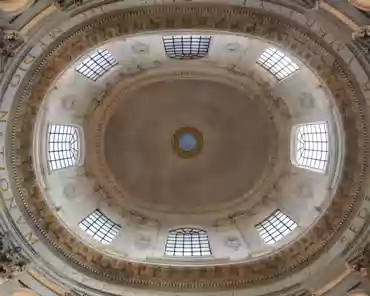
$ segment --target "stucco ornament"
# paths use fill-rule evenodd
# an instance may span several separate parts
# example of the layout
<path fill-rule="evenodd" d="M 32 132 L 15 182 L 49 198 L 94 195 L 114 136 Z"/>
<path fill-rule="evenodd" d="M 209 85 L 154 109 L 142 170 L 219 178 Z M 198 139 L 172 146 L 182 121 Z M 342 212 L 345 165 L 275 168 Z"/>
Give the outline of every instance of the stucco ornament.
<path fill-rule="evenodd" d="M 369 243 L 365 245 L 365 246 L 358 256 L 356 256 L 353 260 L 352 265 L 351 265 L 353 269 L 361 274 L 361 276 L 366 277 L 364 278 L 370 279 L 370 243 Z"/>
<path fill-rule="evenodd" d="M 144 43 L 138 42 L 137 42 L 132 45 L 132 50 L 136 53 L 149 53 L 149 45 Z"/>
<path fill-rule="evenodd" d="M 84 293 L 77 292 L 76 290 L 71 290 L 67 292 L 63 295 L 66 296 L 88 296 L 88 294 Z"/>
<path fill-rule="evenodd" d="M 151 246 L 151 238 L 146 236 L 141 236 L 135 240 L 135 247 L 142 250 L 147 249 Z"/>
<path fill-rule="evenodd" d="M 10 238 L 9 233 L 5 232 L 0 234 L 0 284 L 3 283 L 12 278 L 19 273 L 25 270 L 26 262 L 21 259 L 19 255 L 20 251 L 21 251 L 20 247 L 14 247 L 11 242 Z"/>
<path fill-rule="evenodd" d="M 14 56 L 17 48 L 23 43 L 23 39 L 18 32 L 14 31 L 6 30 L 0 28 L 0 73 L 2 73 L 5 69 L 5 65 L 8 59 Z"/>
<path fill-rule="evenodd" d="M 235 251 L 236 251 L 241 247 L 241 243 L 239 239 L 240 238 L 234 237 L 229 237 L 225 239 L 225 245 L 230 248 L 234 250 Z"/>
<path fill-rule="evenodd" d="M 76 7 L 82 5 L 83 3 L 89 1 L 87 0 L 53 0 L 53 2 L 55 5 L 56 6 L 62 10 L 66 10 L 67 9 Z"/>
<path fill-rule="evenodd" d="M 315 107 L 315 101 L 312 95 L 312 94 L 305 92 L 304 93 L 303 92 L 299 98 L 301 107 L 307 109 L 311 109 Z"/>
<path fill-rule="evenodd" d="M 320 1 L 321 0 L 299 0 L 298 2 L 303 6 L 310 9 L 317 8 Z"/>
<path fill-rule="evenodd" d="M 362 27 L 357 31 L 352 34 L 352 38 L 363 48 L 366 54 L 369 54 L 370 42 L 370 26 L 366 26 Z"/>

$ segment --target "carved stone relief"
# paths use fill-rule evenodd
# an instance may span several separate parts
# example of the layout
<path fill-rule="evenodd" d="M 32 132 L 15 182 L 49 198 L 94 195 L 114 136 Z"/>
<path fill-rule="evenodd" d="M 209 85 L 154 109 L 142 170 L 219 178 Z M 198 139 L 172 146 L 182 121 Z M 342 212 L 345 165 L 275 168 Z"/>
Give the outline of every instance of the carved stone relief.
<path fill-rule="evenodd" d="M 132 48 L 132 50 L 136 53 L 147 53 L 145 54 L 149 53 L 149 45 L 145 44 L 146 43 L 137 42 L 133 44 L 131 48 Z"/>
<path fill-rule="evenodd" d="M 23 39 L 18 32 L 15 31 L 5 30 L 2 28 L 0 28 L 0 73 L 1 73 L 5 70 L 5 66 L 8 59 L 14 56 L 17 49 L 23 42 L 24 41 Z"/>
<path fill-rule="evenodd" d="M 77 102 L 77 98 L 76 98 L 72 96 L 68 96 L 61 99 L 61 103 L 62 107 L 66 110 L 72 110 L 76 109 Z"/>
<path fill-rule="evenodd" d="M 53 0 L 54 5 L 58 7 L 59 9 L 64 10 L 77 7 L 89 1 L 90 0 Z"/>
<path fill-rule="evenodd" d="M 82 293 L 78 292 L 75 290 L 71 290 L 67 292 L 63 295 L 66 296 L 88 296 L 88 294 L 86 293 Z"/>
<path fill-rule="evenodd" d="M 225 239 L 225 246 L 226 246 L 234 250 L 234 251 L 238 251 L 238 250 L 241 246 L 241 242 L 239 238 L 235 237 L 229 237 Z"/>
<path fill-rule="evenodd" d="M 317 8 L 318 6 L 318 2 L 319 4 L 320 0 L 298 0 L 297 2 L 304 7 L 310 9 Z M 295 2 L 297 0 L 293 1 Z"/>
<path fill-rule="evenodd" d="M 21 251 L 20 247 L 16 247 L 11 243 L 9 232 L 0 233 L 0 283 L 3 283 L 12 278 L 16 275 L 25 270 L 26 263 L 20 256 L 20 251 Z"/>
<path fill-rule="evenodd" d="M 305 92 L 301 94 L 299 98 L 300 106 L 303 108 L 307 109 L 311 109 L 315 107 L 315 100 L 311 94 Z"/>
<path fill-rule="evenodd" d="M 140 250 L 148 249 L 151 245 L 151 238 L 148 236 L 140 236 L 140 237 L 136 239 L 134 243 L 135 247 L 139 249 Z"/>
<path fill-rule="evenodd" d="M 356 271 L 360 273 L 360 275 L 364 277 L 365 278 L 370 279 L 370 243 L 369 243 L 364 246 L 364 247 L 355 258 L 353 258 L 350 262 L 351 267 Z"/>
<path fill-rule="evenodd" d="M 366 27 L 361 27 L 358 31 L 353 33 L 352 36 L 353 40 L 359 44 L 363 49 L 365 52 L 365 54 L 369 54 L 370 42 L 370 26 L 364 26 Z"/>
<path fill-rule="evenodd" d="M 239 51 L 241 46 L 240 45 L 238 42 L 230 42 L 232 43 L 227 43 L 225 47 L 228 51 L 232 52 L 236 52 Z"/>

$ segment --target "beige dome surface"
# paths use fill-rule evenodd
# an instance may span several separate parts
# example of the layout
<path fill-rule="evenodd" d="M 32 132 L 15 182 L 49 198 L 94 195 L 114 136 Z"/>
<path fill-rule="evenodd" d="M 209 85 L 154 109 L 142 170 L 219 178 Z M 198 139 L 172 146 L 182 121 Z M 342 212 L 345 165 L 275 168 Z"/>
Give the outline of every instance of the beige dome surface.
<path fill-rule="evenodd" d="M 184 213 L 189 212 L 202 211 L 220 206 L 248 193 L 263 175 L 268 167 L 271 153 L 275 146 L 276 131 L 268 111 L 261 102 L 230 86 L 216 82 L 186 79 L 182 80 L 154 82 L 124 96 L 117 105 L 107 125 L 105 135 L 105 158 L 121 189 L 134 200 L 148 208 L 160 208 L 167 211 Z M 175 152 L 172 142 L 174 133 L 181 127 L 192 127 L 200 131 L 203 139 L 203 148 L 200 153 L 190 158 L 182 158 Z"/>
<path fill-rule="evenodd" d="M 99 107 L 90 113 L 85 123 L 86 141 L 88 149 L 85 167 L 88 175 L 93 179 L 107 201 L 119 212 L 124 210 L 133 212 L 159 220 L 176 219 L 185 223 L 189 219 L 188 215 L 210 221 L 216 217 L 222 218 L 240 211 L 244 211 L 262 202 L 263 197 L 272 192 L 273 185 L 291 168 L 288 152 L 289 119 L 285 116 L 287 108 L 284 102 L 277 103 L 259 86 L 252 79 L 238 76 L 214 67 L 200 70 L 202 65 L 195 62 L 196 67 L 163 67 L 140 74 L 133 78 L 123 77 L 101 97 Z M 196 135 L 196 151 L 188 157 L 180 145 L 181 137 L 186 130 Z"/>

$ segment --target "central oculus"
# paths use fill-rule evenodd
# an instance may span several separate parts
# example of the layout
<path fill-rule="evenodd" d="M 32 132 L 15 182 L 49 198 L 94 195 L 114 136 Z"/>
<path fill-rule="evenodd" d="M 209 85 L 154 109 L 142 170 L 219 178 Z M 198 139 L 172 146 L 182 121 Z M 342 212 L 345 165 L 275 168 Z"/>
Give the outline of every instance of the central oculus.
<path fill-rule="evenodd" d="M 196 156 L 201 150 L 203 146 L 203 139 L 202 135 L 196 128 L 190 127 L 182 127 L 176 131 L 173 135 L 172 141 L 173 149 L 177 155 L 183 158 L 190 158 Z"/>

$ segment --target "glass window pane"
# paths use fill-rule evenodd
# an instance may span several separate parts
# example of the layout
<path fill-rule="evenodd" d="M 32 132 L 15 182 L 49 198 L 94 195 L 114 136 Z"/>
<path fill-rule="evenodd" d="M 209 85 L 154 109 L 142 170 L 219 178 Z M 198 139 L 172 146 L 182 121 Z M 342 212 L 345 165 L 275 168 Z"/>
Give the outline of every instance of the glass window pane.
<path fill-rule="evenodd" d="M 114 57 L 106 50 L 99 50 L 89 56 L 81 62 L 82 63 L 75 68 L 77 72 L 94 81 L 95 81 L 102 76 L 118 63 Z"/>
<path fill-rule="evenodd" d="M 328 161 L 329 154 L 328 127 L 326 122 L 322 122 L 320 123 L 312 123 L 301 125 L 296 129 L 295 137 L 295 160 L 298 165 L 320 171 L 325 172 Z"/>
<path fill-rule="evenodd" d="M 176 256 L 207 256 L 211 254 L 210 247 L 207 234 L 204 230 L 187 228 L 181 228 L 179 229 L 171 230 L 168 235 L 165 252 L 165 255 Z"/>
<path fill-rule="evenodd" d="M 297 224 L 285 214 L 279 210 L 278 210 L 261 222 L 255 226 L 258 232 L 263 240 L 266 244 L 271 244 L 276 242 L 288 234 L 294 229 L 296 228 Z"/>
<path fill-rule="evenodd" d="M 257 61 L 257 63 L 267 70 L 272 74 L 279 80 L 281 80 L 289 76 L 295 72 L 299 69 L 298 65 L 296 64 L 288 57 L 283 53 L 274 48 L 267 48 L 261 55 Z"/>
<path fill-rule="evenodd" d="M 84 231 L 102 243 L 107 244 L 111 243 L 113 239 L 118 233 L 121 228 L 121 226 L 115 223 L 103 214 L 97 209 L 90 214 L 81 221 L 79 225 Z"/>
<path fill-rule="evenodd" d="M 211 39 L 211 36 L 204 36 L 184 35 L 186 36 L 179 35 L 174 36 L 167 36 L 163 37 L 163 42 L 166 53 L 169 58 L 180 59 L 194 59 L 201 58 L 205 57 L 208 53 Z"/>
<path fill-rule="evenodd" d="M 80 136 L 77 128 L 73 126 L 68 125 L 50 124 L 48 131 L 48 139 L 47 146 L 48 152 L 47 157 L 48 163 L 50 170 L 55 170 L 72 166 L 76 165 L 78 163 L 80 150 Z"/>

